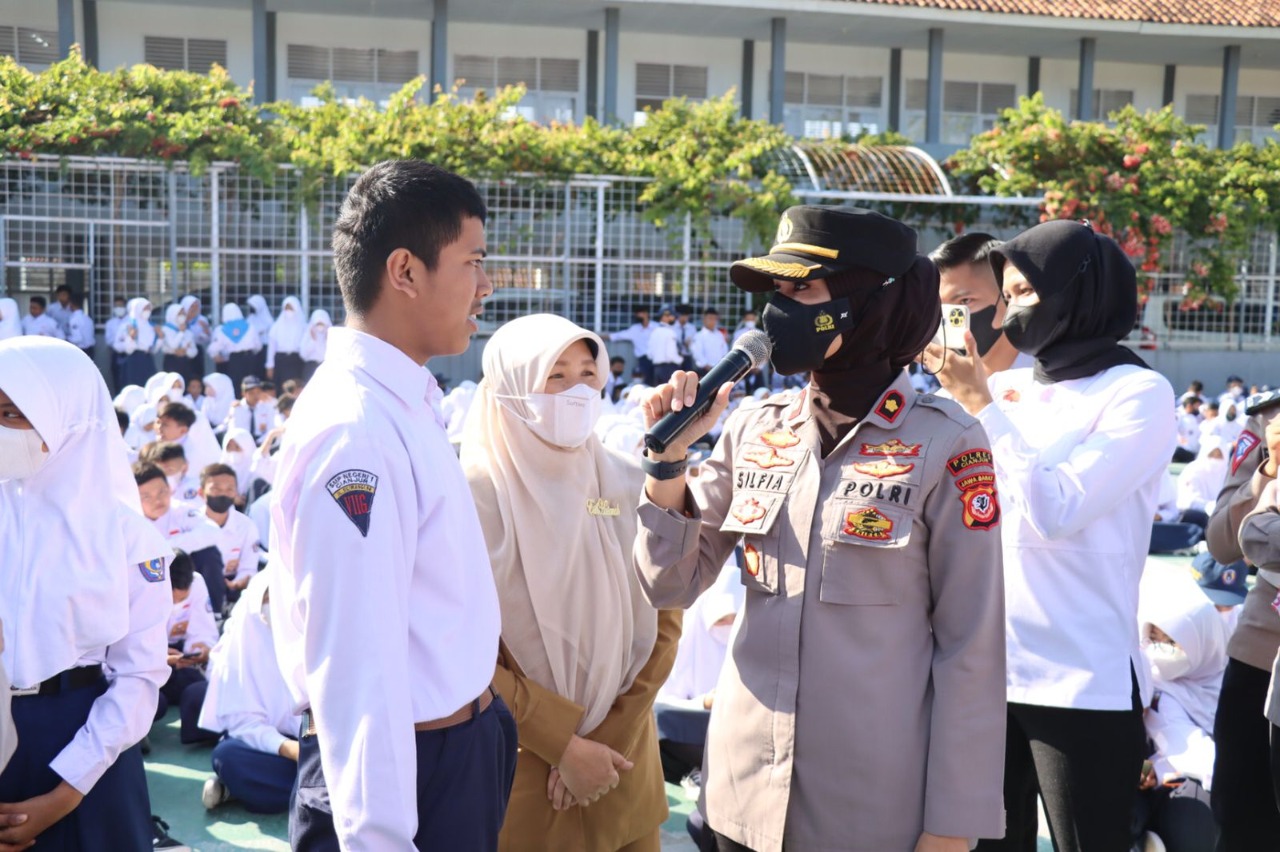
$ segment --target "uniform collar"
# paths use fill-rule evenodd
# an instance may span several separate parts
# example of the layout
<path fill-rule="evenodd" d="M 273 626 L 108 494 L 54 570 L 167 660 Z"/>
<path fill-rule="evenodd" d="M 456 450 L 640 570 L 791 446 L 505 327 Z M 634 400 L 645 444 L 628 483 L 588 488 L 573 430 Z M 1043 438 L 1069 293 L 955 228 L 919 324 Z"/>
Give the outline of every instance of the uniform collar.
<path fill-rule="evenodd" d="M 880 428 L 895 430 L 905 418 L 905 412 L 915 404 L 916 394 L 905 371 L 902 370 L 873 406 L 863 422 L 869 422 Z M 807 385 L 794 402 L 789 405 L 784 412 L 784 422 L 789 426 L 797 426 L 810 419 L 810 389 Z"/>
<path fill-rule="evenodd" d="M 330 329 L 327 341 L 326 360 L 359 368 L 384 386 L 409 407 L 415 408 L 429 401 L 438 387 L 434 377 L 424 366 L 417 364 L 402 351 L 385 341 L 367 333 L 345 327 L 337 326 Z"/>

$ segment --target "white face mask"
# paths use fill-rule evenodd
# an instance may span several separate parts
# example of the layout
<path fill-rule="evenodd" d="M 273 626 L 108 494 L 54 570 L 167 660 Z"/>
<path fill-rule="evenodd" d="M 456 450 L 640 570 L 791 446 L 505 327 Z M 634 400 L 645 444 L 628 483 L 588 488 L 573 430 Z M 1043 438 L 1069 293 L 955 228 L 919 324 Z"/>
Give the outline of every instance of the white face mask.
<path fill-rule="evenodd" d="M 183 397 L 184 393 L 182 390 L 175 388 L 171 388 L 166 393 L 168 400 L 175 402 L 180 401 Z"/>
<path fill-rule="evenodd" d="M 756 321 L 751 320 L 747 320 L 742 322 L 742 327 L 746 329 L 755 329 L 757 324 Z"/>
<path fill-rule="evenodd" d="M 43 440 L 35 429 L 19 429 L 0 427 L 0 481 L 11 479 L 23 479 L 37 472 L 46 462 L 49 454 L 42 448 Z"/>
<path fill-rule="evenodd" d="M 140 319 L 141 322 L 148 322 L 151 316 L 152 312 L 150 309 L 146 309 L 142 311 L 141 310 Z"/>
<path fill-rule="evenodd" d="M 1191 669 L 1191 663 L 1185 651 L 1180 647 L 1159 643 L 1153 643 L 1146 648 L 1146 653 L 1152 667 L 1152 671 L 1155 676 L 1165 681 L 1174 681 L 1186 674 Z"/>
<path fill-rule="evenodd" d="M 714 624 L 708 628 L 708 632 L 711 638 L 722 645 L 728 646 L 733 625 L 731 624 Z"/>
<path fill-rule="evenodd" d="M 183 477 L 180 475 L 168 475 L 165 477 L 171 492 L 176 496 L 179 492 L 179 487 Z"/>
<path fill-rule="evenodd" d="M 602 399 L 599 392 L 586 384 L 579 384 L 558 394 L 532 394 L 523 399 L 535 418 L 525 421 L 536 434 L 548 443 L 568 449 L 579 447 L 587 441 L 599 417 Z"/>
<path fill-rule="evenodd" d="M 123 318 L 126 314 L 126 308 L 123 306 L 114 306 L 112 312 L 113 316 L 117 318 Z"/>

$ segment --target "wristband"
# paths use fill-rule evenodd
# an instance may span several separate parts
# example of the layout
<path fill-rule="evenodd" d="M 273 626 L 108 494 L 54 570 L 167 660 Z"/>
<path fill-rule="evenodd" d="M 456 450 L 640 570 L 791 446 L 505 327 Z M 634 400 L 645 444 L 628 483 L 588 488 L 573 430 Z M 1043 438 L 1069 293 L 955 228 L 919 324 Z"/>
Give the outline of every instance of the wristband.
<path fill-rule="evenodd" d="M 651 459 L 647 452 L 641 456 L 641 467 L 645 474 L 661 481 L 670 480 L 683 476 L 688 466 L 688 461 L 687 457 L 675 462 L 662 462 Z"/>

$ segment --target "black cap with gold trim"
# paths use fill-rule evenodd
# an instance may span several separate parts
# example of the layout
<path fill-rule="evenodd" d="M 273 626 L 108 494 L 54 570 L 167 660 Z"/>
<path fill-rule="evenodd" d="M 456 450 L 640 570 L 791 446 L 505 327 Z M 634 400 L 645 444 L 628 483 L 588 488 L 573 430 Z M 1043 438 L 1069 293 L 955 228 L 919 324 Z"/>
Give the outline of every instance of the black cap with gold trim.
<path fill-rule="evenodd" d="M 871 210 L 852 207 L 796 206 L 788 209 L 782 216 L 773 245 L 768 255 L 734 262 L 730 270 L 731 281 L 741 289 L 753 292 L 768 292 L 774 290 L 773 279 L 803 281 L 824 278 L 851 267 L 866 267 L 889 277 L 901 276 L 916 263 L 917 236 L 914 230 L 901 222 Z"/>

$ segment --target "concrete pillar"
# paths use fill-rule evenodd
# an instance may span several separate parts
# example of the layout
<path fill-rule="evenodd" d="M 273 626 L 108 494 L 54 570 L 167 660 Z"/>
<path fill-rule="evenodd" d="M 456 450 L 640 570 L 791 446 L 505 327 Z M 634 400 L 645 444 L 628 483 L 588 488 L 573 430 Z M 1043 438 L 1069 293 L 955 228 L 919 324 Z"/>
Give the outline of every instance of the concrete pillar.
<path fill-rule="evenodd" d="M 1163 89 L 1162 106 L 1168 106 L 1173 105 L 1175 97 L 1176 73 L 1177 66 L 1173 64 L 1169 64 L 1164 67 Z"/>
<path fill-rule="evenodd" d="M 599 30 L 587 30 L 586 60 L 586 102 L 585 115 L 600 121 L 599 98 Z"/>
<path fill-rule="evenodd" d="M 266 78 L 264 92 L 264 98 L 268 101 L 276 101 L 277 94 L 277 13 L 269 10 L 266 14 L 266 47 L 267 51 L 266 72 Z"/>
<path fill-rule="evenodd" d="M 264 104 L 269 98 L 268 36 L 266 0 L 251 0 L 251 14 L 253 69 L 253 89 L 255 102 Z"/>
<path fill-rule="evenodd" d="M 1241 60 L 1241 49 L 1239 45 L 1231 45 L 1224 48 L 1222 81 L 1219 105 L 1218 128 L 1218 146 L 1224 149 L 1233 147 L 1235 142 L 1235 126 L 1238 89 L 1238 82 Z"/>
<path fill-rule="evenodd" d="M 1078 91 L 1077 106 L 1075 118 L 1079 120 L 1092 120 L 1094 107 L 1093 101 L 1094 79 L 1094 67 L 1096 51 L 1096 40 L 1092 38 L 1081 38 L 1080 43 L 1080 55 L 1077 87 Z"/>
<path fill-rule="evenodd" d="M 431 41 L 429 82 L 431 94 L 429 99 L 434 100 L 436 88 L 446 91 L 450 89 L 452 81 L 448 81 L 448 40 L 447 36 L 448 14 L 448 0 L 432 0 L 433 6 L 431 29 Z"/>
<path fill-rule="evenodd" d="M 1027 96 L 1030 97 L 1041 91 L 1041 57 L 1037 56 L 1031 56 L 1028 61 L 1028 81 Z"/>
<path fill-rule="evenodd" d="M 770 80 L 770 122 L 781 125 L 784 120 L 786 60 L 786 18 L 776 17 L 771 20 L 771 57 Z"/>
<path fill-rule="evenodd" d="M 58 26 L 59 58 L 65 58 L 70 55 L 71 48 L 76 40 L 75 27 L 74 0 L 57 0 L 57 18 Z"/>
<path fill-rule="evenodd" d="M 740 90 L 741 106 L 740 113 L 746 119 L 753 119 L 754 84 L 754 51 L 755 43 L 753 39 L 747 39 L 743 41 L 742 54 L 742 65 Z"/>
<path fill-rule="evenodd" d="M 97 67 L 99 54 L 98 33 L 97 0 L 82 0 L 83 28 L 83 38 L 82 49 L 84 58 L 87 64 Z"/>
<path fill-rule="evenodd" d="M 619 83 L 620 15 L 618 7 L 606 7 L 605 12 L 605 42 L 603 111 L 602 120 L 607 123 L 617 124 L 619 117 L 618 93 Z"/>
<path fill-rule="evenodd" d="M 901 125 L 902 85 L 902 48 L 892 48 L 890 54 L 887 129 L 896 132 L 900 131 Z"/>
<path fill-rule="evenodd" d="M 928 34 L 927 98 L 926 105 L 926 134 L 925 143 L 930 144 L 938 144 L 941 140 L 941 131 L 944 83 L 943 74 L 943 42 L 944 31 L 940 28 L 930 28 Z"/>

